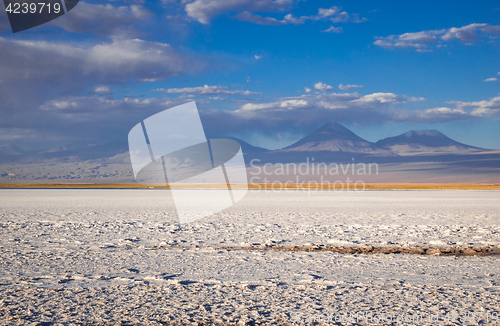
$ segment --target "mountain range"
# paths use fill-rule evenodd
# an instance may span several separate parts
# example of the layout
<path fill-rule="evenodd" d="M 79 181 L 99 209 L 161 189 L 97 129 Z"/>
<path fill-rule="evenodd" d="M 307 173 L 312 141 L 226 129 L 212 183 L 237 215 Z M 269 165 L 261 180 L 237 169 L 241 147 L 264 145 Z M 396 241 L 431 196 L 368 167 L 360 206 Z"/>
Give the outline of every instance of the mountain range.
<path fill-rule="evenodd" d="M 360 137 L 350 130 L 338 123 L 332 122 L 325 125 L 291 145 L 275 150 L 271 150 L 251 145 L 243 140 L 232 137 L 223 137 L 239 141 L 247 162 L 253 159 L 260 159 L 262 163 L 272 162 L 302 162 L 307 157 L 315 157 L 316 161 L 333 162 L 351 161 L 353 159 L 370 158 L 384 162 L 397 161 L 426 160 L 431 156 L 456 156 L 462 156 L 500 153 L 500 151 L 485 149 L 460 143 L 451 139 L 437 130 L 413 130 L 397 136 L 385 138 L 374 143 Z M 78 162 L 92 160 L 99 160 L 103 162 L 119 163 L 123 160 L 128 163 L 126 153 L 128 149 L 126 143 L 110 143 L 101 145 L 78 145 L 66 147 L 58 147 L 48 150 L 36 152 L 26 152 L 16 146 L 11 144 L 0 146 L 0 163 L 19 163 L 23 164 L 63 162 Z"/>
<path fill-rule="evenodd" d="M 325 125 L 291 145 L 278 150 L 268 150 L 250 145 L 241 141 L 242 149 L 246 155 L 247 164 L 253 159 L 257 159 L 261 162 L 272 163 L 303 162 L 314 157 L 317 162 L 349 162 L 353 160 L 369 160 L 373 162 L 382 163 L 420 162 L 432 160 L 446 161 L 455 160 L 470 160 L 472 156 L 477 157 L 484 155 L 491 157 L 491 155 L 500 155 L 500 151 L 481 148 L 460 143 L 451 139 L 437 130 L 412 130 L 400 135 L 383 139 L 373 143 L 362 138 L 338 123 L 332 122 Z"/>
<path fill-rule="evenodd" d="M 281 149 L 271 150 L 255 146 L 236 138 L 224 137 L 238 141 L 244 154 L 245 162 L 249 169 L 264 164 L 316 162 L 317 163 L 376 163 L 380 165 L 381 175 L 367 181 L 376 182 L 500 182 L 500 150 L 491 150 L 463 144 L 451 139 L 437 130 L 412 130 L 400 135 L 383 139 L 376 142 L 367 141 L 338 123 L 332 122 L 325 125 L 294 143 Z M 11 144 L 0 146 L 0 182 L 134 182 L 126 140 L 121 143 L 111 143 L 100 145 L 83 144 L 36 152 L 27 152 Z"/>

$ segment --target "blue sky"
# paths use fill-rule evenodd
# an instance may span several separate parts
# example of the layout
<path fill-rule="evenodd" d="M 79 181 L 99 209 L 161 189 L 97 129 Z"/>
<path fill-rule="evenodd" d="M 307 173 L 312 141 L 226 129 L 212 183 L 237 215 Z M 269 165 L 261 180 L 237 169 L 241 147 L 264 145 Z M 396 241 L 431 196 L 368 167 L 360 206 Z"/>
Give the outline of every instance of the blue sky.
<path fill-rule="evenodd" d="M 15 34 L 10 30 L 6 15 L 0 16 L 0 85 L 0 108 L 3 118 L 0 124 L 0 144 L 12 143 L 26 149 L 41 149 L 76 143 L 126 142 L 128 130 L 139 121 L 164 109 L 196 99 L 208 136 L 232 135 L 266 148 L 278 148 L 289 144 L 329 121 L 337 121 L 371 142 L 414 129 L 437 129 L 455 140 L 481 147 L 500 149 L 500 4 L 494 1 L 414 2 L 249 0 L 139 1 L 82 1 L 69 13 L 45 25 Z"/>

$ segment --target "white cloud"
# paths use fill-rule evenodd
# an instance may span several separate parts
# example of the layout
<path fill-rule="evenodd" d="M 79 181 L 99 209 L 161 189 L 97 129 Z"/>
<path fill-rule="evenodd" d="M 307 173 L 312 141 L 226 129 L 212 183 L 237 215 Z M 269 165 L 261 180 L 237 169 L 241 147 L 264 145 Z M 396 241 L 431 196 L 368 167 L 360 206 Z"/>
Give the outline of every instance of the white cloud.
<path fill-rule="evenodd" d="M 279 101 L 268 103 L 248 103 L 240 107 L 240 110 L 244 111 L 267 110 L 293 110 L 303 108 L 315 108 L 331 110 L 341 110 L 345 109 L 352 110 L 367 110 L 386 105 L 404 103 L 408 101 L 407 99 L 392 93 L 375 93 L 362 96 L 357 93 L 335 93 L 329 94 L 321 93 L 319 94 L 308 94 L 296 97 L 290 97 Z"/>
<path fill-rule="evenodd" d="M 108 86 L 98 86 L 94 88 L 93 91 L 95 93 L 107 94 L 111 92 L 111 88 Z"/>
<path fill-rule="evenodd" d="M 437 108 L 427 109 L 422 112 L 428 113 L 435 114 L 448 114 L 446 115 L 452 114 L 456 114 L 463 115 L 468 113 L 461 109 L 444 107 L 438 107 L 440 108 Z"/>
<path fill-rule="evenodd" d="M 491 34 L 500 34 L 500 26 L 493 26 L 486 24 L 472 24 L 458 28 L 451 28 L 441 37 L 444 41 L 457 40 L 466 43 L 472 43 L 476 41 L 478 37 L 478 33 Z"/>
<path fill-rule="evenodd" d="M 402 110 L 395 113 L 393 117 L 394 122 L 405 122 L 407 121 L 416 123 L 423 122 L 434 122 L 432 123 L 471 119 L 475 119 L 487 116 L 491 116 L 500 115 L 500 97 L 496 97 L 489 100 L 478 101 L 474 102 L 460 102 L 462 101 L 447 102 L 450 104 L 454 104 L 456 108 L 444 107 L 440 107 L 421 110 Z"/>
<path fill-rule="evenodd" d="M 318 9 L 318 13 L 316 15 L 308 16 L 303 16 L 299 19 L 306 20 L 320 21 L 319 20 L 325 21 L 329 21 L 334 23 L 345 22 L 353 22 L 357 23 L 366 21 L 366 18 L 359 18 L 358 14 L 350 14 L 346 11 L 342 11 L 342 8 L 337 6 L 333 6 L 329 8 L 322 8 Z"/>
<path fill-rule="evenodd" d="M 263 12 L 271 12 L 288 10 L 293 6 L 294 2 L 293 0 L 260 0 L 256 1 L 252 0 L 196 0 L 185 5 L 185 9 L 188 16 L 203 24 L 209 24 L 212 18 L 226 12 L 234 11 Z"/>
<path fill-rule="evenodd" d="M 247 11 L 238 14 L 233 17 L 241 21 L 249 22 L 261 25 L 283 25 L 287 24 L 287 21 L 283 20 L 279 20 L 271 17 L 264 17 L 259 15 L 253 14 Z"/>
<path fill-rule="evenodd" d="M 161 92 L 179 94 L 187 94 L 210 95 L 215 95 L 219 94 L 228 95 L 233 95 L 237 94 L 242 95 L 254 95 L 262 93 L 247 91 L 249 90 L 228 90 L 226 86 L 213 86 L 205 85 L 198 87 L 177 88 L 163 89 L 163 88 L 154 90 Z"/>
<path fill-rule="evenodd" d="M 254 55 L 254 57 L 257 61 L 258 60 L 262 58 L 262 56 L 256 55 Z"/>
<path fill-rule="evenodd" d="M 378 93 L 363 95 L 356 93 L 308 93 L 300 96 L 284 98 L 269 102 L 261 103 L 250 102 L 240 106 L 237 111 L 227 111 L 207 110 L 202 112 L 203 120 L 214 126 L 222 123 L 229 127 L 229 132 L 240 133 L 246 131 L 259 131 L 265 133 L 295 130 L 305 127 L 309 128 L 328 121 L 335 121 L 347 123 L 355 123 L 361 125 L 394 122 L 413 122 L 424 119 L 408 112 L 410 111 L 401 106 L 408 102 L 408 98 L 391 93 Z M 432 119 L 441 118 L 437 111 Z M 459 119 L 470 118 L 470 115 Z M 218 132 L 213 127 L 213 132 Z"/>
<path fill-rule="evenodd" d="M 129 38 L 140 35 L 132 26 L 139 21 L 148 19 L 154 15 L 140 5 L 122 6 L 116 7 L 110 4 L 102 5 L 85 3 L 87 2 L 80 1 L 76 10 L 72 10 L 67 14 L 48 23 L 60 27 L 67 31 L 80 33 L 85 32 L 92 32 L 100 35 L 119 36 L 124 36 Z"/>
<path fill-rule="evenodd" d="M 291 99 L 293 100 L 288 100 L 271 103 L 256 104 L 252 103 L 248 103 L 241 106 L 241 110 L 246 111 L 262 110 L 275 109 L 286 109 L 293 110 L 293 109 L 307 106 L 309 104 L 307 101 L 298 99 Z"/>
<path fill-rule="evenodd" d="M 305 90 L 308 94 L 309 93 L 312 91 L 310 88 L 306 87 L 305 86 Z"/>
<path fill-rule="evenodd" d="M 321 82 L 319 82 L 314 85 L 314 88 L 322 91 L 325 91 L 333 89 L 333 87 L 329 85 L 325 84 Z"/>
<path fill-rule="evenodd" d="M 68 96 L 66 97 L 60 97 L 49 101 L 40 106 L 40 109 L 47 111 L 80 111 L 84 112 L 95 111 L 102 111 L 114 109 L 123 109 L 123 104 L 128 104 L 136 106 L 139 105 L 149 105 L 153 104 L 160 105 L 167 105 L 173 101 L 164 99 L 150 98 L 145 99 L 131 98 L 117 99 L 98 96 L 85 97 L 83 96 Z"/>
<path fill-rule="evenodd" d="M 340 8 L 335 6 L 328 9 L 320 8 L 318 11 L 318 15 L 315 17 L 330 17 L 335 15 L 339 13 L 340 9 Z"/>
<path fill-rule="evenodd" d="M 295 17 L 291 14 L 286 14 L 282 20 L 271 17 L 265 17 L 246 11 L 239 13 L 233 17 L 239 20 L 264 25 L 282 25 L 291 24 L 298 25 L 306 23 L 308 21 L 330 21 L 334 23 L 345 22 L 357 22 L 355 23 L 366 21 L 365 18 L 360 19 L 355 13 L 352 18 L 346 11 L 340 11 L 340 7 L 332 7 L 328 9 L 321 8 L 318 10 L 318 14 L 310 16 L 305 16 Z M 331 26 L 331 27 L 323 31 L 324 32 L 342 33 L 343 29 L 340 27 Z"/>
<path fill-rule="evenodd" d="M 454 102 L 449 102 L 456 105 L 457 109 L 464 110 L 469 109 L 473 110 L 469 113 L 473 116 L 481 117 L 482 116 L 488 116 L 500 114 L 500 97 L 491 98 L 493 99 L 471 102 L 462 102 L 458 101 Z"/>
<path fill-rule="evenodd" d="M 487 101 L 469 102 L 454 102 L 456 107 L 440 107 L 421 110 L 411 110 L 404 106 L 413 99 L 392 93 L 377 93 L 362 95 L 355 93 L 309 93 L 299 96 L 277 99 L 273 101 L 261 103 L 248 102 L 235 111 L 205 110 L 200 111 L 208 132 L 213 134 L 231 132 L 235 134 L 248 131 L 275 132 L 282 130 L 293 130 L 307 126 L 315 126 L 326 121 L 334 121 L 363 124 L 408 122 L 413 123 L 429 123 L 480 118 L 486 115 L 500 115 L 500 96 Z M 54 99 L 43 104 L 38 111 L 48 115 L 47 120 L 59 119 L 59 126 L 66 126 L 53 129 L 66 140 L 68 136 L 63 130 L 73 135 L 74 139 L 81 139 L 82 134 L 98 131 L 100 137 L 124 133 L 123 127 L 166 108 L 184 103 L 189 99 L 179 97 L 174 99 L 150 98 L 115 98 L 99 96 L 83 97 L 68 96 Z M 225 100 L 221 96 L 215 95 L 196 102 L 201 105 L 212 101 Z M 107 128 L 96 129 L 87 127 L 99 124 Z M 110 124 L 115 130 L 103 131 L 110 126 L 109 121 L 119 122 Z M 98 137 L 89 133 L 88 137 Z M 220 126 L 225 126 L 222 132 Z"/>
<path fill-rule="evenodd" d="M 328 93 L 305 94 L 300 96 L 285 98 L 270 103 L 247 103 L 231 113 L 232 118 L 247 121 L 254 121 L 255 125 L 266 124 L 272 122 L 277 124 L 285 121 L 289 124 L 304 123 L 313 121 L 317 123 L 325 120 L 339 121 L 362 124 L 395 122 L 428 123 L 470 119 L 479 118 L 479 108 L 485 112 L 485 108 L 500 107 L 500 97 L 490 101 L 474 103 L 462 103 L 455 108 L 442 107 L 419 110 L 408 109 L 403 106 L 409 102 L 424 99 L 420 98 L 402 96 L 392 93 L 379 92 L 365 95 L 361 95 L 357 93 Z M 474 106 L 478 108 L 471 113 L 464 109 L 463 105 Z M 493 114 L 489 110 L 487 114 Z"/>
<path fill-rule="evenodd" d="M 314 20 L 323 19 L 324 17 L 311 16 L 307 16 L 295 17 L 291 14 L 286 14 L 282 20 L 271 17 L 266 17 L 259 15 L 246 11 L 239 13 L 232 17 L 234 18 L 243 21 L 249 22 L 261 25 L 288 25 L 286 24 L 300 25 L 305 23 L 309 20 Z"/>
<path fill-rule="evenodd" d="M 47 101 L 39 100 L 30 102 L 22 101 L 16 108 L 15 115 L 9 115 L 9 119 L 0 120 L 0 132 L 6 128 L 19 127 L 27 130 L 18 141 L 23 147 L 32 148 L 51 146 L 57 146 L 77 142 L 97 143 L 110 142 L 121 142 L 130 128 L 143 118 L 179 104 L 187 103 L 186 99 L 145 98 L 140 95 L 121 98 L 116 98 L 96 94 L 91 96 L 56 96 Z M 2 101 L 2 112 L 5 113 L 5 101 Z"/>
<path fill-rule="evenodd" d="M 400 110 L 394 113 L 392 117 L 393 122 L 431 123 L 435 123 L 451 121 L 472 119 L 475 118 L 463 110 L 455 108 L 441 107 L 433 108 L 421 110 Z"/>
<path fill-rule="evenodd" d="M 289 10 L 301 0 L 202 0 L 196 0 L 194 1 L 184 1 L 181 3 L 186 3 L 185 10 L 188 16 L 203 24 L 209 24 L 214 17 L 227 13 L 234 13 L 233 18 L 243 21 L 263 25 L 270 25 L 303 24 L 307 21 L 330 21 L 334 23 L 345 22 L 362 22 L 367 20 L 365 18 L 361 18 L 356 14 L 351 15 L 339 7 L 334 6 L 329 8 L 319 8 L 316 15 L 295 17 L 290 13 L 285 15 L 282 20 L 274 17 L 262 16 L 262 13 L 270 13 L 281 12 Z M 341 32 L 341 28 L 336 28 L 332 27 L 327 32 Z"/>
<path fill-rule="evenodd" d="M 473 119 L 489 116 L 500 115 L 500 97 L 496 97 L 489 100 L 478 101 L 474 102 L 463 102 L 459 101 L 449 102 L 449 104 L 455 104 L 455 108 L 444 107 L 432 108 L 429 109 L 412 111 L 408 110 L 398 112 L 394 117 L 395 122 L 405 121 L 418 122 L 443 122 L 456 120 Z"/>
<path fill-rule="evenodd" d="M 337 87 L 341 90 L 347 91 L 351 89 L 363 89 L 364 87 L 365 86 L 357 85 L 345 85 L 341 84 Z"/>
<path fill-rule="evenodd" d="M 348 22 L 350 19 L 350 15 L 346 12 L 345 11 L 339 13 L 333 17 L 329 18 L 330 21 L 334 23 L 344 22 Z"/>
<path fill-rule="evenodd" d="M 358 99 L 354 100 L 354 102 L 367 103 L 403 103 L 407 101 L 407 100 L 393 93 L 386 93 L 378 92 L 380 93 L 375 93 L 366 95 L 361 97 Z"/>
<path fill-rule="evenodd" d="M 163 43 L 151 42 L 138 39 L 124 40 L 115 40 L 109 43 L 102 43 L 87 47 L 74 45 L 69 43 L 38 41 L 12 40 L 0 37 L 0 48 L 2 48 L 2 59 L 0 63 L 0 81 L 10 82 L 16 80 L 27 80 L 31 82 L 38 80 L 49 80 L 60 81 L 60 79 L 81 80 L 82 78 L 119 79 L 131 79 L 135 78 L 142 79 L 152 78 L 161 79 L 184 72 L 186 68 L 185 58 L 177 53 L 170 45 Z"/>
<path fill-rule="evenodd" d="M 483 81 L 485 82 L 492 82 L 497 81 L 497 78 L 493 77 L 492 78 L 488 78 Z"/>
<path fill-rule="evenodd" d="M 441 47 L 446 42 L 457 40 L 462 43 L 467 43 L 467 44 L 476 42 L 482 37 L 494 37 L 500 33 L 500 26 L 494 26 L 487 24 L 471 24 L 458 28 L 453 27 L 453 28 L 437 30 L 431 30 L 411 33 L 407 33 L 399 35 L 392 35 L 385 37 L 378 37 L 374 44 L 378 46 L 391 49 L 404 48 L 409 48 L 414 49 L 419 52 L 428 52 L 432 51 L 432 46 Z"/>
<path fill-rule="evenodd" d="M 343 33 L 343 28 L 341 27 L 337 27 L 331 26 L 327 29 L 322 31 L 322 32 L 339 33 Z"/>
<path fill-rule="evenodd" d="M 287 14 L 284 18 L 283 21 L 286 25 L 286 23 L 290 23 L 296 25 L 304 24 L 306 21 L 307 17 L 301 17 L 297 18 L 295 17 L 291 14 Z"/>

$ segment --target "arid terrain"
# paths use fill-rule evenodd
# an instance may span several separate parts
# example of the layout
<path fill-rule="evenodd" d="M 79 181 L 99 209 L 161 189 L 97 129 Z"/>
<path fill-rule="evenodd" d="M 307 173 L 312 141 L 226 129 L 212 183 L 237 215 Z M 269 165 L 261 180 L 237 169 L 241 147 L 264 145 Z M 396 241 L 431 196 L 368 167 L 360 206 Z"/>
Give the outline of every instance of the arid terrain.
<path fill-rule="evenodd" d="M 217 214 L 188 224 L 178 224 L 170 191 L 163 189 L 2 189 L 0 193 L 1 220 L 0 319 L 1 324 L 124 324 L 179 325 L 310 324 L 314 319 L 321 324 L 333 324 L 327 319 L 357 315 L 359 320 L 345 320 L 344 324 L 371 324 L 369 318 L 392 315 L 394 320 L 383 324 L 401 325 L 397 318 L 411 318 L 405 323 L 427 325 L 436 315 L 443 324 L 447 314 L 472 313 L 467 325 L 494 324 L 500 298 L 500 232 L 499 219 L 500 191 L 453 190 L 371 191 L 360 192 L 251 190 L 241 202 Z"/>

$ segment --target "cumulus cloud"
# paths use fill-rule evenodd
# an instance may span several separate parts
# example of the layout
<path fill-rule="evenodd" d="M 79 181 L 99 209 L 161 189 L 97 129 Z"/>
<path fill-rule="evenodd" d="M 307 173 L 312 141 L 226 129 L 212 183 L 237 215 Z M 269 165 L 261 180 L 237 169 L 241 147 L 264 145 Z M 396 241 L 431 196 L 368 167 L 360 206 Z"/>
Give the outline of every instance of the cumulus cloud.
<path fill-rule="evenodd" d="M 93 93 L 103 94 L 107 94 L 111 93 L 111 87 L 107 86 L 98 86 L 93 89 Z"/>
<path fill-rule="evenodd" d="M 281 20 L 271 17 L 266 17 L 246 11 L 244 11 L 232 17 L 241 21 L 249 22 L 261 25 L 282 25 L 291 24 L 298 25 L 306 23 L 306 18 L 302 17 L 296 18 L 292 14 L 288 14 Z"/>
<path fill-rule="evenodd" d="M 337 27 L 331 26 L 327 29 L 322 31 L 322 32 L 333 33 L 343 33 L 343 28 L 341 27 Z"/>
<path fill-rule="evenodd" d="M 230 132 L 238 133 L 246 131 L 274 132 L 289 131 L 317 126 L 326 121 L 334 121 L 359 124 L 386 123 L 436 123 L 453 121 L 478 119 L 483 116 L 500 114 L 500 96 L 487 101 L 471 102 L 453 102 L 457 107 L 440 107 L 416 110 L 405 107 L 408 102 L 424 99 L 420 98 L 402 96 L 392 93 L 381 93 L 362 95 L 355 93 L 329 93 L 305 94 L 300 96 L 284 98 L 265 103 L 247 103 L 243 105 L 236 111 L 221 111 L 209 110 L 202 113 L 205 119 L 213 124 L 222 123 L 230 127 Z M 210 131 L 216 133 L 216 128 Z"/>
<path fill-rule="evenodd" d="M 488 78 L 483 81 L 485 82 L 493 82 L 497 81 L 497 78 L 493 77 L 492 78 Z"/>
<path fill-rule="evenodd" d="M 156 113 L 177 105 L 185 103 L 187 99 L 132 98 L 134 97 L 116 98 L 99 94 L 91 96 L 59 96 L 53 99 L 43 102 L 30 110 L 29 114 L 25 114 L 19 119 L 12 117 L 6 122 L 0 120 L 0 130 L 9 130 L 13 128 L 25 128 L 29 133 L 20 134 L 15 143 L 24 144 L 29 147 L 35 145 L 39 149 L 48 146 L 58 146 L 71 143 L 101 143 L 121 142 L 126 149 L 126 136 L 129 131 L 136 123 Z M 0 141 L 5 140 L 0 136 Z"/>
<path fill-rule="evenodd" d="M 154 15 L 141 5 L 119 6 L 114 6 L 110 4 L 103 5 L 97 4 L 91 4 L 81 1 L 78 3 L 78 10 L 73 10 L 58 19 L 49 22 L 50 25 L 58 26 L 67 31 L 79 33 L 86 32 L 91 32 L 100 35 L 111 36 L 115 37 L 122 36 L 129 38 L 139 35 L 133 26 L 137 22 L 148 19 Z"/>
<path fill-rule="evenodd" d="M 130 111 L 130 116 L 125 117 L 116 110 L 109 110 L 105 108 L 117 102 L 109 102 L 107 88 L 111 91 L 111 85 L 137 82 L 146 79 L 162 79 L 184 73 L 193 67 L 186 58 L 178 53 L 168 44 L 146 41 L 138 39 L 123 40 L 77 45 L 71 42 L 9 39 L 0 37 L 0 99 L 0 111 L 3 117 L 0 121 L 0 128 L 29 128 L 40 141 L 53 137 L 63 144 L 73 141 L 92 140 L 105 141 L 104 133 L 113 140 L 124 132 L 117 124 L 131 125 L 128 119 L 136 119 L 145 118 L 146 111 L 139 106 Z M 87 88 L 97 99 L 85 102 L 67 95 L 81 95 Z M 132 102 L 123 102 L 116 108 L 124 108 Z M 114 133 L 108 133 L 102 129 L 113 129 Z M 154 112 L 155 108 L 151 107 L 149 112 Z M 54 102 L 46 101 L 54 98 Z M 89 121 L 87 125 L 83 121 Z"/>
<path fill-rule="evenodd" d="M 475 42 L 479 36 L 478 34 L 496 34 L 496 35 L 500 34 L 500 26 L 494 26 L 486 24 L 472 24 L 458 28 L 451 28 L 443 35 L 441 37 L 444 41 L 457 40 L 461 42 L 467 43 L 471 43 Z"/>
<path fill-rule="evenodd" d="M 261 25 L 283 25 L 287 24 L 287 21 L 283 20 L 279 20 L 275 18 L 269 17 L 265 17 L 251 13 L 247 11 L 243 11 L 233 17 L 241 21 L 249 22 Z"/>
<path fill-rule="evenodd" d="M 236 134 L 247 132 L 258 132 L 274 134 L 278 132 L 293 131 L 300 129 L 314 128 L 326 121 L 335 121 L 349 123 L 367 124 L 376 123 L 385 123 L 393 120 L 394 112 L 394 106 L 408 102 L 407 98 L 391 93 L 378 93 L 363 95 L 356 93 L 308 93 L 300 96 L 284 98 L 264 103 L 247 103 L 243 105 L 236 111 L 228 111 L 206 110 L 201 112 L 203 120 L 207 122 L 207 129 L 209 133 L 217 134 L 218 130 L 209 126 L 224 125 L 230 129 L 224 131 Z"/>
<path fill-rule="evenodd" d="M 127 97 L 122 99 L 116 98 L 97 96 L 64 96 L 45 102 L 39 108 L 44 111 L 53 111 L 62 114 L 71 114 L 71 118 L 76 113 L 90 113 L 95 114 L 97 111 L 103 113 L 112 110 L 126 111 L 135 110 L 141 107 L 162 106 L 184 102 L 187 100 L 173 100 L 169 99 L 147 98 L 143 99 L 137 98 L 129 98 Z"/>
<path fill-rule="evenodd" d="M 356 14 L 350 14 L 346 11 L 342 11 L 341 7 L 334 6 L 329 8 L 319 8 L 317 15 L 306 16 L 302 16 L 295 18 L 290 14 L 286 15 L 284 20 L 294 24 L 302 24 L 309 20 L 312 21 L 329 21 L 333 23 L 348 22 L 353 22 L 357 23 L 366 21 L 366 18 L 361 18 Z M 339 29 L 332 26 L 326 31 L 334 32 L 338 32 Z"/>
<path fill-rule="evenodd" d="M 161 79 L 180 74 L 186 69 L 185 58 L 176 52 L 170 45 L 163 43 L 151 42 L 138 39 L 124 40 L 115 40 L 111 42 L 98 44 L 88 47 L 78 46 L 68 43 L 37 41 L 11 40 L 0 37 L 0 46 L 2 50 L 0 64 L 0 81 L 11 82 L 17 80 L 26 80 L 30 81 L 45 80 L 75 79 L 79 81 L 83 78 L 140 79 L 154 78 Z"/>
<path fill-rule="evenodd" d="M 471 102 L 460 102 L 462 101 L 449 102 L 456 105 L 457 109 L 462 110 L 467 110 L 467 109 L 471 110 L 470 115 L 478 117 L 496 115 L 500 114 L 500 97 L 491 98 L 493 99 Z"/>
<path fill-rule="evenodd" d="M 365 86 L 357 85 L 345 85 L 341 84 L 337 87 L 341 90 L 348 91 L 352 89 L 363 89 L 364 87 Z"/>
<path fill-rule="evenodd" d="M 406 99 L 393 93 L 386 93 L 378 92 L 380 93 L 375 93 L 366 95 L 361 97 L 360 98 L 353 101 L 353 102 L 366 103 L 381 103 L 379 104 L 388 103 L 403 103 L 407 101 Z"/>
<path fill-rule="evenodd" d="M 449 104 L 454 104 L 455 108 L 445 107 L 431 108 L 429 109 L 413 111 L 401 111 L 393 117 L 396 122 L 401 121 L 424 122 L 444 122 L 458 120 L 475 119 L 487 116 L 493 116 L 500 115 L 500 97 L 491 98 L 493 99 L 471 102 L 465 102 L 457 101 L 449 102 Z"/>
<path fill-rule="evenodd" d="M 408 101 L 413 102 L 419 101 L 423 101 L 426 99 L 422 97 L 410 97 L 409 96 Z"/>
<path fill-rule="evenodd" d="M 408 122 L 413 123 L 430 123 L 472 119 L 477 119 L 483 116 L 500 114 L 500 97 L 485 101 L 471 102 L 453 102 L 455 107 L 440 107 L 421 110 L 408 109 L 405 105 L 415 98 L 384 92 L 362 95 L 355 93 L 322 93 L 309 93 L 299 96 L 283 98 L 268 102 L 250 102 L 243 104 L 235 111 L 225 111 L 205 108 L 206 103 L 220 98 L 216 96 L 197 102 L 207 135 L 211 137 L 218 135 L 239 135 L 256 132 L 273 134 L 283 131 L 303 130 L 309 128 L 314 128 L 326 121 L 334 121 L 367 125 L 367 124 Z M 43 121 L 50 121 L 52 131 L 32 129 L 30 135 L 52 135 L 57 134 L 69 141 L 84 136 L 90 139 L 112 139 L 118 135 L 124 139 L 127 132 L 135 123 L 157 112 L 184 103 L 190 99 L 180 97 L 175 99 L 155 98 L 115 98 L 108 96 L 97 95 L 95 96 L 63 96 L 46 102 L 39 106 L 39 111 L 46 115 Z M 40 126 L 41 118 L 36 116 L 37 126 Z M 200 88 L 191 88 L 195 92 L 200 92 Z M 9 127 L 14 127 L 10 121 Z"/>
<path fill-rule="evenodd" d="M 462 120 L 474 119 L 475 117 L 463 110 L 457 108 L 439 107 L 437 108 L 433 108 L 421 110 L 402 110 L 395 112 L 392 118 L 393 122 L 432 123 L 436 123 L 453 121 Z"/>
<path fill-rule="evenodd" d="M 344 11 L 342 13 L 340 8 L 336 6 L 327 9 L 323 8 L 320 8 L 317 15 L 312 17 L 312 19 L 319 20 L 317 19 L 324 18 L 339 17 L 339 15 L 343 17 L 348 16 L 348 13 Z M 334 18 L 337 19 L 339 18 Z"/>
<path fill-rule="evenodd" d="M 237 94 L 242 95 L 254 95 L 262 93 L 247 91 L 249 90 L 228 90 L 226 86 L 213 86 L 206 85 L 198 87 L 177 88 L 173 88 L 165 89 L 163 88 L 155 89 L 155 91 L 177 94 L 187 94 L 210 95 L 216 95 L 220 94 L 225 95 L 233 95 Z"/>
<path fill-rule="evenodd" d="M 226 13 L 235 13 L 233 18 L 243 21 L 263 25 L 270 25 L 303 24 L 307 21 L 329 21 L 334 23 L 347 22 L 362 22 L 367 20 L 365 18 L 361 18 L 356 14 L 350 14 L 339 7 L 335 6 L 328 8 L 319 8 L 317 14 L 309 16 L 303 16 L 295 17 L 291 13 L 287 14 L 281 19 L 262 15 L 262 13 L 270 13 L 281 12 L 289 10 L 299 1 L 295 0 L 260 0 L 256 1 L 252 0 L 197 0 L 185 4 L 185 10 L 188 16 L 203 24 L 209 24 L 214 17 Z M 343 32 L 341 28 L 332 27 L 325 31 L 338 33 Z"/>
<path fill-rule="evenodd" d="M 457 40 L 461 43 L 472 43 L 477 42 L 480 38 L 493 37 L 500 34 L 500 26 L 495 26 L 483 23 L 484 24 L 478 24 L 477 23 L 457 28 L 453 27 L 453 28 L 437 30 L 432 30 L 410 33 L 406 33 L 399 35 L 392 35 L 385 37 L 378 37 L 374 44 L 381 47 L 392 49 L 410 48 L 420 52 L 431 52 L 433 47 L 439 47 L 450 41 Z"/>
<path fill-rule="evenodd" d="M 185 9 L 188 16 L 203 24 L 209 24 L 213 17 L 217 16 L 225 12 L 237 11 L 258 12 L 272 12 L 288 10 L 293 6 L 294 2 L 293 0 L 261 0 L 257 1 L 251 0 L 196 0 L 185 5 Z"/>
<path fill-rule="evenodd" d="M 378 106 L 383 106 L 389 104 L 395 104 L 404 103 L 408 101 L 405 97 L 399 96 L 393 93 L 375 93 L 362 96 L 357 93 L 334 93 L 330 94 L 320 93 L 321 94 L 304 95 L 297 97 L 292 97 L 269 103 L 248 103 L 240 107 L 240 111 L 284 110 L 294 110 L 302 108 L 310 108 L 330 110 L 343 110 L 347 109 L 352 111 L 359 110 L 369 110 Z"/>
<path fill-rule="evenodd" d="M 304 88 L 307 93 L 310 93 L 312 90 L 308 87 L 306 87 Z"/>
<path fill-rule="evenodd" d="M 254 55 L 254 57 L 257 61 L 258 60 L 262 58 L 262 56 L 256 55 Z"/>
<path fill-rule="evenodd" d="M 325 91 L 333 89 L 333 87 L 329 85 L 325 84 L 321 82 L 319 82 L 314 85 L 314 88 L 322 91 Z"/>
<path fill-rule="evenodd" d="M 304 107 L 308 105 L 308 103 L 306 100 L 298 99 L 291 99 L 277 102 L 256 104 L 252 103 L 248 103 L 242 106 L 240 110 L 247 111 L 261 110 L 276 109 L 283 109 L 292 110 L 296 108 Z"/>

